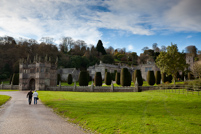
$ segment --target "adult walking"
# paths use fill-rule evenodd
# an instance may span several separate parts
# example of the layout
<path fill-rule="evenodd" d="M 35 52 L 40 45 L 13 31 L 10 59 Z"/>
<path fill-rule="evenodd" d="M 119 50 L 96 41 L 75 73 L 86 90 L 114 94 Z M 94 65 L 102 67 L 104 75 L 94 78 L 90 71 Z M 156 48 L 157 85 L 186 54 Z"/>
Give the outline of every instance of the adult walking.
<path fill-rule="evenodd" d="M 29 104 L 30 105 L 31 105 L 32 99 L 32 94 L 33 94 L 32 90 L 30 90 L 27 95 L 28 100 Z"/>
<path fill-rule="evenodd" d="M 38 96 L 38 94 L 35 89 L 35 92 L 33 94 L 34 100 L 34 104 L 37 104 Z"/>

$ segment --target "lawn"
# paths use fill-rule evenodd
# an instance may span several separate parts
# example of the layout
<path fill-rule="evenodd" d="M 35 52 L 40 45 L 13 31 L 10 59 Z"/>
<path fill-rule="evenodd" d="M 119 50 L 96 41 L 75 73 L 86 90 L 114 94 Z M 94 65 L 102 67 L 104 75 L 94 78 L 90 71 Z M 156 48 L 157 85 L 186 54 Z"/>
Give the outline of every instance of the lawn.
<path fill-rule="evenodd" d="M 15 90 L 11 89 L 13 90 L 5 89 L 0 89 L 0 92 L 4 92 L 11 91 L 18 91 L 20 90 Z"/>
<path fill-rule="evenodd" d="M 2 95 L 0 95 L 0 106 L 4 104 L 4 103 L 10 99 L 10 96 Z"/>
<path fill-rule="evenodd" d="M 69 92 L 39 91 L 39 95 L 42 102 L 46 105 L 54 109 L 55 112 L 69 119 L 70 122 L 78 124 L 84 128 L 89 129 L 94 132 L 107 134 L 116 133 L 146 133 L 179 134 L 186 133 L 197 134 L 201 132 L 201 96 L 193 94 L 187 94 L 189 95 L 174 93 L 170 93 L 158 91 L 137 92 L 123 93 L 125 92 L 117 93 L 97 93 L 93 92 L 89 93 L 85 92 Z"/>

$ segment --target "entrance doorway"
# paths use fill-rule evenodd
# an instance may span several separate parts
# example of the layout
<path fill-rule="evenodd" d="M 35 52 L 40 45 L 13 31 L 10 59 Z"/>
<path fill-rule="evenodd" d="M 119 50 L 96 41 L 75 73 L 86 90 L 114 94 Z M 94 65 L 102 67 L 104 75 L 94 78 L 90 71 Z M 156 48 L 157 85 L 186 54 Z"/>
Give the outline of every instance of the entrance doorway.
<path fill-rule="evenodd" d="M 29 89 L 31 90 L 35 90 L 35 79 L 31 79 L 29 83 Z"/>

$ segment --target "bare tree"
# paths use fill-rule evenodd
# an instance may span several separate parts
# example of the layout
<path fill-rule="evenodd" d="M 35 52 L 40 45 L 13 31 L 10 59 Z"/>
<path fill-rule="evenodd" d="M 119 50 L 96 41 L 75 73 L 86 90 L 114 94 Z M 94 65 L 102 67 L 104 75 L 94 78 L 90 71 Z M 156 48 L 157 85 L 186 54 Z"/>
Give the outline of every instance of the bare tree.
<path fill-rule="evenodd" d="M 157 43 L 153 43 L 152 48 L 154 51 L 155 52 L 159 52 L 160 50 Z"/>
<path fill-rule="evenodd" d="M 160 51 L 165 52 L 166 50 L 166 46 L 162 45 Z"/>
<path fill-rule="evenodd" d="M 8 36 L 3 36 L 5 37 L 0 37 L 0 44 L 5 44 L 3 45 L 7 44 L 10 44 L 14 41 L 16 40 L 12 37 Z"/>
<path fill-rule="evenodd" d="M 39 40 L 47 44 L 53 44 L 54 42 L 54 38 L 48 37 L 43 37 Z"/>
<path fill-rule="evenodd" d="M 149 49 L 149 47 L 145 47 L 141 50 L 144 52 L 144 51 Z"/>
<path fill-rule="evenodd" d="M 109 54 L 113 54 L 114 53 L 114 49 L 111 45 L 110 48 L 109 46 L 107 50 L 106 48 L 106 52 Z"/>
<path fill-rule="evenodd" d="M 199 61 L 197 62 L 195 62 L 191 68 L 192 72 L 195 77 L 199 77 L 200 80 L 201 76 L 201 62 Z"/>
<path fill-rule="evenodd" d="M 28 39 L 28 43 L 32 44 L 30 45 L 37 44 L 39 43 L 34 39 Z"/>

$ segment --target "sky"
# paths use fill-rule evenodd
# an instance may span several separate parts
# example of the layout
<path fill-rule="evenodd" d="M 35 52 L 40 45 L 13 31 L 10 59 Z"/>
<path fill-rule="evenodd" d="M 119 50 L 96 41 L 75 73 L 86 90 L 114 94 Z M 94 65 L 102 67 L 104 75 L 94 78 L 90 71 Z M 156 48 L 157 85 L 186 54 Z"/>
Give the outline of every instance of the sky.
<path fill-rule="evenodd" d="M 54 38 L 55 43 L 59 44 L 62 37 L 71 37 L 75 40 L 84 40 L 88 45 L 92 44 L 96 46 L 98 40 L 102 40 L 104 47 L 107 48 L 111 46 L 114 48 L 126 48 L 126 51 L 137 52 L 138 55 L 143 52 L 142 48 L 147 47 L 152 48 L 152 43 L 157 43 L 159 48 L 162 46 L 168 46 L 172 43 L 177 45 L 180 51 L 184 50 L 187 46 L 192 45 L 196 46 L 201 51 L 201 0 L 0 0 L 0 36 L 11 36 L 17 39 L 20 37 L 25 38 L 31 38 L 39 41 L 42 37 L 49 37 Z"/>

